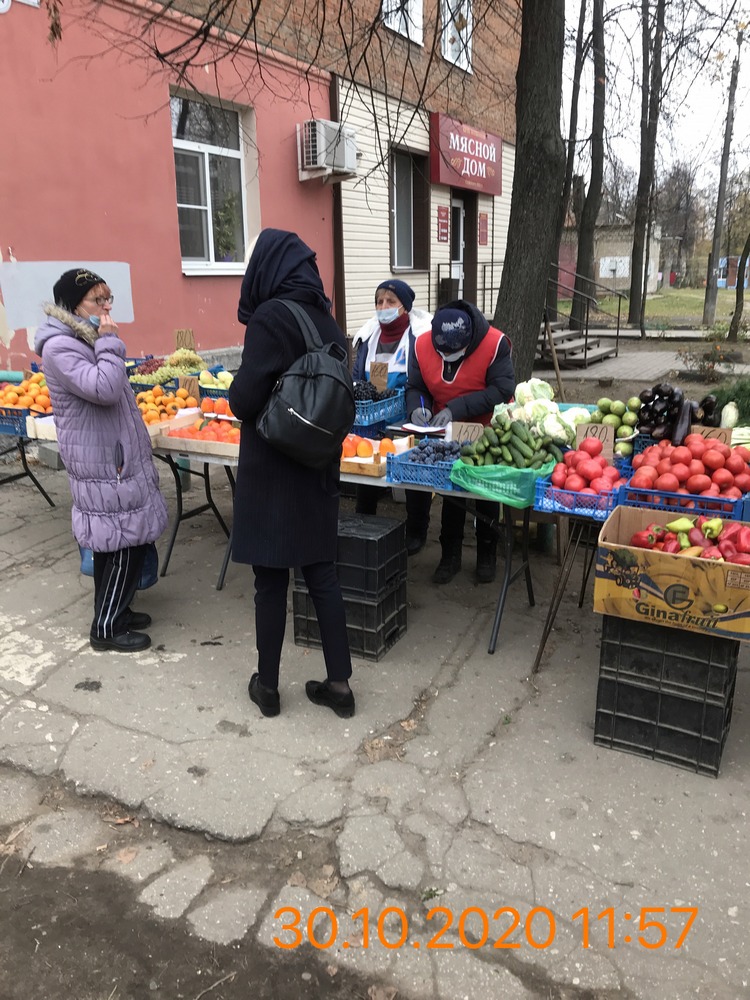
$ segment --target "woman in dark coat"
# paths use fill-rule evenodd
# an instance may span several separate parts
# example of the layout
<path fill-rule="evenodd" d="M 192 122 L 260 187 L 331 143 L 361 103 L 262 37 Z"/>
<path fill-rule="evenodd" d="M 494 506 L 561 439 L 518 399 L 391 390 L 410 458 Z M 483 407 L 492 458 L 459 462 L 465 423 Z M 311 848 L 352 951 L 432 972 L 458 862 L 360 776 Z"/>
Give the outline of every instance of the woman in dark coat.
<path fill-rule="evenodd" d="M 345 336 L 332 316 L 315 261 L 315 253 L 293 233 L 267 228 L 257 238 L 242 285 L 237 317 L 246 327 L 241 365 L 228 393 L 232 411 L 242 422 L 234 511 L 233 560 L 253 565 L 255 580 L 256 636 L 258 666 L 249 683 L 250 696 L 265 716 L 279 714 L 278 674 L 286 623 L 289 567 L 300 566 L 316 610 L 328 680 L 306 682 L 306 693 L 312 702 L 330 707 L 343 718 L 354 715 L 355 703 L 348 681 L 352 671 L 343 600 L 335 569 L 337 545 L 339 498 L 338 461 L 321 471 L 302 466 L 269 445 L 256 432 L 256 419 L 268 400 L 278 378 L 306 351 L 304 338 L 291 312 L 275 298 L 295 300 L 306 311 L 324 343 L 336 342 L 345 348 Z"/>

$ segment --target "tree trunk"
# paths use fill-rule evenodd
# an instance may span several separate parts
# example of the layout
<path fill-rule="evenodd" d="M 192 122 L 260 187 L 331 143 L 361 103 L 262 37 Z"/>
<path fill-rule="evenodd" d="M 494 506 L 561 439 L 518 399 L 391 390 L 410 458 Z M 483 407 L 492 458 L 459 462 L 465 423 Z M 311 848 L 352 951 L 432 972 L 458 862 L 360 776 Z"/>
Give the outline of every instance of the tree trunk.
<path fill-rule="evenodd" d="M 735 95 L 739 69 L 740 50 L 743 38 L 743 32 L 739 30 L 737 38 L 737 54 L 733 63 L 730 82 L 724 140 L 720 171 L 720 176 L 710 262 L 707 277 L 703 316 L 703 326 L 713 327 L 715 320 L 718 286 L 717 282 L 721 247 L 721 241 L 728 169 L 733 127 Z"/>
<path fill-rule="evenodd" d="M 571 313 L 571 329 L 583 329 L 588 313 L 586 296 L 593 297 L 595 292 L 594 279 L 594 253 L 596 224 L 601 204 L 604 163 L 604 125 L 606 86 L 606 70 L 604 42 L 603 0 L 594 0 L 593 11 L 592 43 L 594 67 L 594 83 L 591 146 L 591 170 L 588 190 L 584 204 L 579 232 L 575 287 Z"/>
<path fill-rule="evenodd" d="M 744 291 L 745 271 L 750 253 L 750 233 L 748 233 L 738 264 L 735 308 L 726 341 L 736 343 L 738 340 L 739 329 L 744 305 Z"/>
<path fill-rule="evenodd" d="M 657 0 L 653 51 L 651 55 L 649 21 L 649 0 L 642 0 L 642 49 L 643 67 L 642 78 L 640 171 L 637 191 L 633 246 L 631 258 L 631 278 L 628 323 L 635 325 L 640 322 L 646 232 L 648 221 L 650 196 L 653 185 L 657 130 L 661 99 L 662 73 L 662 47 L 664 31 L 666 0 Z"/>
<path fill-rule="evenodd" d="M 562 72 L 564 41 L 564 0 L 525 0 L 523 5 L 520 55 L 516 78 L 516 111 L 517 137 L 514 178 L 505 262 L 493 322 L 508 334 L 513 344 L 513 360 L 517 378 L 522 381 L 531 375 L 542 320 L 554 238 L 554 222 L 557 215 L 565 165 L 565 149 L 560 130 L 559 112 L 562 92 Z"/>
<path fill-rule="evenodd" d="M 560 282 L 565 279 L 565 275 L 561 276 L 559 264 L 561 240 L 568 209 L 572 185 L 575 156 L 575 143 L 577 131 L 578 105 L 582 72 L 589 44 L 584 46 L 584 35 L 587 0 L 581 0 L 575 52 L 566 163 L 562 194 L 557 217 L 551 269 L 547 293 L 547 313 L 550 321 L 557 320 L 557 305 L 560 289 Z"/>

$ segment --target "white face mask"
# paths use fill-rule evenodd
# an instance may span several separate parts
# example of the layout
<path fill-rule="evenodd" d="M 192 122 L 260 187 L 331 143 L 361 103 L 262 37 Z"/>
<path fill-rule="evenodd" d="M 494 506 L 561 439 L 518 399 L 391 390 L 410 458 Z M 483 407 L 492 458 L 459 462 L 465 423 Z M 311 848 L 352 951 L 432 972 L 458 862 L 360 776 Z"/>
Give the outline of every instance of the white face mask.
<path fill-rule="evenodd" d="M 458 360 L 464 356 L 466 352 L 466 347 L 460 350 L 449 354 L 443 352 L 439 352 L 444 361 L 449 362 L 454 362 Z"/>
<path fill-rule="evenodd" d="M 378 321 L 381 325 L 387 325 L 395 321 L 399 315 L 399 307 L 393 307 L 391 308 L 375 310 Z"/>

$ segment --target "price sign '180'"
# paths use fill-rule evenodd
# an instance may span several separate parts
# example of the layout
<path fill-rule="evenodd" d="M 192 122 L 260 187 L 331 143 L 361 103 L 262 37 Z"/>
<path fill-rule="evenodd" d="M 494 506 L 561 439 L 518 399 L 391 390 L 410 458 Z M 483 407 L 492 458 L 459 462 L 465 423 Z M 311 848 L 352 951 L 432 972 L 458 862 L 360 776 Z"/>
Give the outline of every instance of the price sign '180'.
<path fill-rule="evenodd" d="M 586 437 L 594 437 L 598 439 L 602 442 L 602 454 L 610 464 L 613 459 L 613 451 L 616 438 L 616 433 L 614 428 L 610 424 L 587 423 L 582 423 L 577 425 L 576 430 L 576 446 L 579 446 L 582 440 Z"/>

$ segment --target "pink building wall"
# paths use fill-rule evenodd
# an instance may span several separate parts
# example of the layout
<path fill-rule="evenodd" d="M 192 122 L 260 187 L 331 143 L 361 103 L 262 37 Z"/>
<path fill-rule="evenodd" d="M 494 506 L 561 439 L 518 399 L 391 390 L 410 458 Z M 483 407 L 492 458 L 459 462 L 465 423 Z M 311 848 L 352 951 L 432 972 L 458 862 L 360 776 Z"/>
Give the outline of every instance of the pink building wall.
<path fill-rule="evenodd" d="M 130 263 L 135 321 L 122 327 L 129 354 L 164 353 L 174 348 L 174 329 L 192 327 L 199 351 L 241 343 L 243 332 L 235 315 L 242 276 L 183 276 L 181 263 L 167 73 L 140 53 L 133 42 L 141 16 L 135 8 L 99 6 L 101 22 L 86 19 L 92 8 L 67 0 L 62 9 L 63 39 L 54 49 L 47 40 L 46 12 L 16 2 L 0 19 L 0 94 L 4 95 L 0 127 L 0 247 L 7 262 L 9 246 L 18 261 L 61 260 L 118 260 Z M 297 173 L 296 124 L 310 117 L 329 118 L 329 79 L 324 73 L 305 78 L 289 59 L 264 60 L 263 85 L 254 53 L 238 55 L 195 75 L 193 83 L 199 92 L 255 109 L 261 225 L 294 230 L 314 248 L 328 295 L 333 292 L 333 252 L 332 190 L 317 180 L 300 184 Z M 0 368 L 23 369 L 34 356 L 28 349 L 26 331 L 16 331 L 7 346 L 0 336 Z M 161 32 L 163 46 L 180 37 L 178 28 Z"/>

